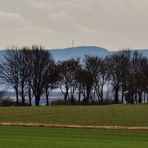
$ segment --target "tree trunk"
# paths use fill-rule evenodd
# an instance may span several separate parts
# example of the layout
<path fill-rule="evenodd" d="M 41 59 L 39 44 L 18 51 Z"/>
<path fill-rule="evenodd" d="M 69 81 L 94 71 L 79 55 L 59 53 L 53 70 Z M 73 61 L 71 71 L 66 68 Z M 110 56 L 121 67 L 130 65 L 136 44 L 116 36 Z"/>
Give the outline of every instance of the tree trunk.
<path fill-rule="evenodd" d="M 46 104 L 48 107 L 49 103 L 49 98 L 48 87 L 46 87 Z"/>
<path fill-rule="evenodd" d="M 124 91 L 122 89 L 122 96 L 121 101 L 122 99 L 122 105 L 124 102 Z"/>
<path fill-rule="evenodd" d="M 39 106 L 40 98 L 40 96 L 36 96 L 35 99 L 35 105 L 38 106 Z"/>
<path fill-rule="evenodd" d="M 101 86 L 101 90 L 100 95 L 101 103 L 103 103 L 103 94 L 104 96 L 103 91 L 103 86 Z"/>
<path fill-rule="evenodd" d="M 90 90 L 87 90 L 86 103 L 89 104 L 90 92 Z"/>
<path fill-rule="evenodd" d="M 121 99 L 123 104 L 125 101 L 125 96 L 124 92 L 127 90 L 127 86 L 126 82 L 122 82 L 122 98 Z"/>
<path fill-rule="evenodd" d="M 29 83 L 28 95 L 29 101 L 29 105 L 32 106 L 31 99 L 32 101 L 31 92 L 31 85 Z"/>
<path fill-rule="evenodd" d="M 78 99 L 80 105 L 81 102 L 81 91 L 79 89 L 79 94 Z"/>
<path fill-rule="evenodd" d="M 18 92 L 18 88 L 15 88 L 16 98 L 16 103 L 18 106 L 19 102 L 19 98 L 18 95 L 19 97 Z"/>
<path fill-rule="evenodd" d="M 115 89 L 115 98 L 114 103 L 117 104 L 119 103 L 119 86 L 116 86 Z"/>
<path fill-rule="evenodd" d="M 67 97 L 68 99 L 68 89 L 66 87 L 66 91 L 64 95 L 64 101 L 67 102 L 68 102 Z"/>
<path fill-rule="evenodd" d="M 67 94 L 64 94 L 64 101 L 67 102 Z"/>
<path fill-rule="evenodd" d="M 144 99 L 144 103 L 146 103 L 146 93 L 144 91 L 144 97 L 143 95 Z"/>
<path fill-rule="evenodd" d="M 26 105 L 25 104 L 25 100 L 24 91 L 24 86 L 22 86 L 21 89 L 22 89 L 21 92 L 22 102 L 22 106 Z"/>
<path fill-rule="evenodd" d="M 125 86 L 126 85 L 122 84 L 122 93 L 121 100 L 123 105 L 124 101 L 124 93 L 126 89 L 125 90 Z"/>
<path fill-rule="evenodd" d="M 135 98 L 133 99 L 137 102 L 135 103 L 138 104 L 137 94 L 137 90 L 135 93 Z"/>
<path fill-rule="evenodd" d="M 142 92 L 139 92 L 139 98 L 138 103 L 141 104 L 142 102 Z"/>

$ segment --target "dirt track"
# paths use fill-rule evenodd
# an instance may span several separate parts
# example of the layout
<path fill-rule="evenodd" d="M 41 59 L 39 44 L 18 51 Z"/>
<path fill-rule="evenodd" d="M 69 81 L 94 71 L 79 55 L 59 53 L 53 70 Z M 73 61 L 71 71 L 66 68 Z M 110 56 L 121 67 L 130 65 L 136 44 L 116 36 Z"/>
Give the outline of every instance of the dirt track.
<path fill-rule="evenodd" d="M 148 127 L 132 127 L 116 126 L 91 126 L 75 125 L 65 125 L 55 124 L 39 123 L 29 123 L 13 122 L 0 122 L 0 126 L 23 126 L 38 127 L 42 127 L 57 128 L 76 128 L 81 129 L 79 128 L 88 129 L 114 129 L 119 130 L 117 129 L 122 130 L 148 130 Z"/>

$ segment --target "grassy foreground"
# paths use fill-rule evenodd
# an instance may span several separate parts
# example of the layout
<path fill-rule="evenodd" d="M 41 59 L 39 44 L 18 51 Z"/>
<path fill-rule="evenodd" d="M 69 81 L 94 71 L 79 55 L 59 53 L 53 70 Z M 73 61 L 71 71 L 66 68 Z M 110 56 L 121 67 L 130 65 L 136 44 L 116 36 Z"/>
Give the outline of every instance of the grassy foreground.
<path fill-rule="evenodd" d="M 4 107 L 0 108 L 0 122 L 37 122 L 42 123 L 59 124 L 80 125 L 108 125 L 112 126 L 116 125 L 121 126 L 148 126 L 148 105 L 110 105 L 106 106 L 60 106 L 38 107 Z"/>
<path fill-rule="evenodd" d="M 47 147 L 54 148 L 99 148 L 109 148 L 107 147 L 114 148 L 132 148 L 130 147 L 137 148 L 146 148 L 148 144 L 148 131 L 139 131 L 109 130 L 102 130 L 96 129 L 98 130 L 88 129 L 55 129 L 36 127 L 7 127 L 3 126 L 5 127 L 0 127 L 0 141 L 1 147 L 6 148 L 27 148 L 49 148 Z"/>

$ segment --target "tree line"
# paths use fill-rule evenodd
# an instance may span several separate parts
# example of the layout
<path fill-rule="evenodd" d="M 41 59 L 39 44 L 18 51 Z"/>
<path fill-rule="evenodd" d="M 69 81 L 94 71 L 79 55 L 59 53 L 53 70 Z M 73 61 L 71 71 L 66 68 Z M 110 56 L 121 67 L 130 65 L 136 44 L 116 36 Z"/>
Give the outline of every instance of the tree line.
<path fill-rule="evenodd" d="M 148 103 L 148 58 L 141 55 L 138 51 L 128 50 L 124 50 L 117 52 L 115 52 L 110 55 L 103 58 L 96 56 L 92 56 L 86 55 L 84 59 L 76 58 L 72 58 L 68 60 L 61 61 L 55 62 L 53 57 L 51 53 L 47 50 L 40 46 L 33 46 L 30 48 L 26 47 L 20 48 L 16 48 L 8 49 L 4 57 L 0 63 L 0 83 L 8 86 L 14 89 L 16 97 L 16 104 L 26 105 L 26 97 L 29 101 L 29 105 L 31 106 L 32 100 L 34 97 L 36 106 L 40 106 L 40 101 L 42 96 L 46 97 L 46 105 L 49 105 L 49 98 L 50 92 L 54 89 L 58 88 L 60 90 L 64 97 L 63 99 L 65 103 L 72 104 L 102 104 L 106 101 L 110 101 L 112 103 L 132 103 L 130 104 L 139 103 Z M 109 97 L 108 92 L 108 88 L 110 88 L 113 95 L 113 97 Z"/>

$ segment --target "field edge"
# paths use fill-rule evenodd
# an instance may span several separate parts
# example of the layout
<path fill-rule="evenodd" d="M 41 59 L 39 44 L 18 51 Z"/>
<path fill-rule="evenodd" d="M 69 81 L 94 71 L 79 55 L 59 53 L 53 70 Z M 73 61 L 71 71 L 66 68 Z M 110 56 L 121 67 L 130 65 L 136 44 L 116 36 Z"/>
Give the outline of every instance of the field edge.
<path fill-rule="evenodd" d="M 20 126 L 35 127 L 42 127 L 57 128 L 68 128 L 83 129 L 103 129 L 118 130 L 148 130 L 148 127 L 128 126 L 105 126 L 107 125 L 101 126 L 85 125 L 70 125 L 58 124 L 54 124 L 40 123 L 22 122 L 0 122 L 0 126 Z"/>

